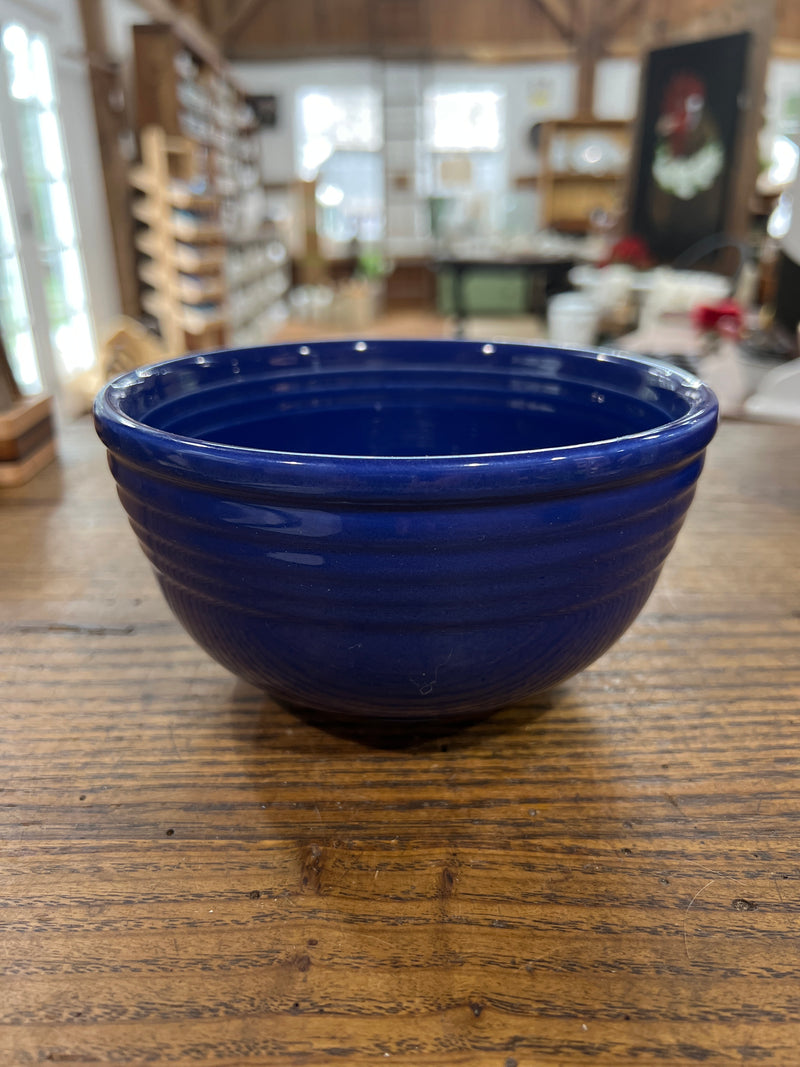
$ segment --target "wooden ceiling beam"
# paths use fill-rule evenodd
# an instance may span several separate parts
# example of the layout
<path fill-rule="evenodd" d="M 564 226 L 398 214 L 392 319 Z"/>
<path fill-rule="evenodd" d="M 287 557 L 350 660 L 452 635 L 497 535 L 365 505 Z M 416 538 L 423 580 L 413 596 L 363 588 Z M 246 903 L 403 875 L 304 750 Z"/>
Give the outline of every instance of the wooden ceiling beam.
<path fill-rule="evenodd" d="M 603 35 L 607 39 L 613 36 L 619 28 L 628 19 L 639 12 L 643 6 L 644 0 L 616 0 L 604 13 L 602 20 Z"/>
<path fill-rule="evenodd" d="M 578 64 L 578 89 L 577 108 L 579 117 L 587 119 L 592 116 L 596 67 L 598 59 L 602 56 L 607 35 L 601 21 L 600 12 L 594 0 L 579 0 L 579 30 L 576 43 Z"/>
<path fill-rule="evenodd" d="M 208 30 L 192 16 L 182 12 L 169 0 L 135 0 L 139 7 L 148 14 L 153 21 L 169 25 L 177 37 L 193 52 L 216 70 L 225 70 L 225 60 L 217 42 Z"/>
<path fill-rule="evenodd" d="M 227 5 L 223 5 L 216 0 L 203 0 L 201 17 L 199 19 L 216 41 L 221 42 L 225 26 L 231 21 Z"/>
<path fill-rule="evenodd" d="M 264 5 L 262 0 L 240 0 L 239 5 L 223 27 L 221 35 L 222 45 L 226 47 L 234 43 L 236 38 L 250 25 L 256 15 Z"/>
<path fill-rule="evenodd" d="M 534 4 L 548 17 L 565 41 L 570 42 L 574 39 L 575 35 L 574 17 L 571 9 L 565 0 L 533 0 Z"/>

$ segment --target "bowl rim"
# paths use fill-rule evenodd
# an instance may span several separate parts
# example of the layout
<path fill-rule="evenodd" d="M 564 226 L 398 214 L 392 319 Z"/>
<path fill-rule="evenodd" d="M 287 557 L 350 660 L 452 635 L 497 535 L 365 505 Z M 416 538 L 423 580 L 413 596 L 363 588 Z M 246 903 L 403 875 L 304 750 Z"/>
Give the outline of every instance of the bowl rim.
<path fill-rule="evenodd" d="M 112 379 L 98 392 L 93 409 L 96 431 L 115 461 L 143 469 L 155 477 L 208 490 L 248 495 L 269 492 L 293 496 L 382 501 L 443 500 L 520 495 L 539 497 L 570 495 L 610 483 L 622 484 L 643 480 L 688 463 L 701 454 L 714 435 L 718 420 L 718 402 L 712 390 L 693 374 L 648 357 L 607 348 L 533 342 L 403 338 L 345 339 L 306 342 L 283 342 L 194 353 L 140 367 Z M 568 352 L 591 361 L 636 366 L 687 399 L 687 412 L 652 429 L 592 442 L 539 449 L 445 455 L 391 456 L 284 452 L 209 442 L 160 429 L 131 417 L 122 408 L 129 390 L 143 382 L 185 368 L 219 363 L 245 353 L 294 351 L 303 355 L 348 350 L 404 354 L 413 345 L 436 346 L 456 352 L 457 348 L 510 355 L 515 350 L 540 354 Z M 507 368 L 515 374 L 524 374 L 524 367 Z M 406 368 L 419 366 L 407 358 Z"/>

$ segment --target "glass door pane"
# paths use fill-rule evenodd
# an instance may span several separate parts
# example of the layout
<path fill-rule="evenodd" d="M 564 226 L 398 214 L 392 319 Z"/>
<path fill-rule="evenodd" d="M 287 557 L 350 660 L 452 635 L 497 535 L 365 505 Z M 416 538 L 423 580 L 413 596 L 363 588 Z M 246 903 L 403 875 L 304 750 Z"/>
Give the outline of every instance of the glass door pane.
<path fill-rule="evenodd" d="M 51 342 L 61 375 L 68 377 L 92 367 L 95 361 L 83 265 L 70 189 L 70 179 L 55 99 L 50 59 L 45 39 L 17 23 L 5 25 L 2 34 L 2 46 L 5 53 L 8 88 L 14 111 L 21 148 L 22 171 L 30 202 L 34 236 L 44 290 Z"/>
<path fill-rule="evenodd" d="M 2 156 L 0 156 L 0 326 L 8 355 L 16 380 L 23 392 L 33 394 L 42 389 L 31 326 L 30 314 L 21 272 L 17 237 L 9 204 L 7 185 Z"/>

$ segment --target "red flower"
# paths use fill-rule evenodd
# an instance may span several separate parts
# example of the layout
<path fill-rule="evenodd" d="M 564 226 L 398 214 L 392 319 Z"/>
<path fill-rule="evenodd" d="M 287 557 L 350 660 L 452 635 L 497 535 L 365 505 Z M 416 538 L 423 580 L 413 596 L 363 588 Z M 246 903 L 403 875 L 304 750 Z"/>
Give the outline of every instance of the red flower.
<path fill-rule="evenodd" d="M 692 311 L 692 320 L 696 329 L 703 333 L 708 332 L 715 332 L 729 336 L 740 336 L 744 319 L 743 312 L 739 304 L 730 298 L 710 305 L 699 305 Z"/>
<path fill-rule="evenodd" d="M 647 269 L 653 265 L 654 261 L 646 242 L 637 235 L 630 235 L 620 239 L 614 244 L 606 257 L 599 265 L 603 267 L 612 264 L 626 264 L 640 270 Z"/>

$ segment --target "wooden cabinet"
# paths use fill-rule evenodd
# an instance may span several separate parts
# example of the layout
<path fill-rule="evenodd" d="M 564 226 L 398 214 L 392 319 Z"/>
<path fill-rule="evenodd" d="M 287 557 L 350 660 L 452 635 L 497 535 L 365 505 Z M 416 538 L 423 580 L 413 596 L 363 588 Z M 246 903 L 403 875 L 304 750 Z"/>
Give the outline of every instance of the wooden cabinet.
<path fill-rule="evenodd" d="M 623 208 L 627 183 L 631 140 L 630 124 L 624 121 L 587 119 L 574 119 L 548 122 L 542 125 L 540 144 L 541 171 L 531 183 L 536 185 L 541 195 L 541 226 L 568 232 L 585 233 L 591 228 L 592 215 L 598 211 L 617 213 Z"/>

